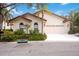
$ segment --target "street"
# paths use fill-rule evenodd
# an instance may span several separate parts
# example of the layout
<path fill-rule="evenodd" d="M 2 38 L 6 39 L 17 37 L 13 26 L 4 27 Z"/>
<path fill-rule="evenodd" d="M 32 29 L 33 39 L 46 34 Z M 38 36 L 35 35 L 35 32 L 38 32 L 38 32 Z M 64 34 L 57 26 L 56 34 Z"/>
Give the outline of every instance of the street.
<path fill-rule="evenodd" d="M 79 56 L 79 42 L 61 42 L 63 41 L 59 42 L 51 42 L 43 41 L 39 41 L 35 42 L 37 41 L 31 41 L 33 42 L 25 43 L 21 43 L 19 44 L 15 42 L 0 42 L 0 56 Z"/>

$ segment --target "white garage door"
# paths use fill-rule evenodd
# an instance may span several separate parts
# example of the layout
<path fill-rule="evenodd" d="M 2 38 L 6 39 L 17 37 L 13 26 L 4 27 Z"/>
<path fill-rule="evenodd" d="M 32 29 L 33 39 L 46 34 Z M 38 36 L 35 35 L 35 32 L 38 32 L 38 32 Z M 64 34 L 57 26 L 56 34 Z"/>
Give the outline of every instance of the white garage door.
<path fill-rule="evenodd" d="M 63 26 L 46 26 L 44 31 L 45 31 L 46 34 L 67 34 L 67 28 Z"/>

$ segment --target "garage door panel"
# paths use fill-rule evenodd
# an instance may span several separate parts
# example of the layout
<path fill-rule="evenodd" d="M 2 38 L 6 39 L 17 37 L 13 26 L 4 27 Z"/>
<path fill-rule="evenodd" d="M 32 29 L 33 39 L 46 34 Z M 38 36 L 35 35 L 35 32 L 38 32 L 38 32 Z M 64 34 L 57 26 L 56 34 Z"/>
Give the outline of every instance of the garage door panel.
<path fill-rule="evenodd" d="M 45 27 L 45 30 L 44 30 L 46 34 L 64 34 L 65 32 L 64 27 Z"/>

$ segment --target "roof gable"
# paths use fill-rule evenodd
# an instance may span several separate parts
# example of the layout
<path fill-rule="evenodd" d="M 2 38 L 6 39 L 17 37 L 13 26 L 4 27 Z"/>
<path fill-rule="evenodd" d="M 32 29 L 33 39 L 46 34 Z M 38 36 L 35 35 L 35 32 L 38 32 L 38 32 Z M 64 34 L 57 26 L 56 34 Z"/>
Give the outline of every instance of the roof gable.
<path fill-rule="evenodd" d="M 64 23 L 68 21 L 69 21 L 66 17 L 60 16 L 56 14 L 51 12 L 52 11 L 47 10 L 43 10 L 43 12 L 48 14 L 49 15 L 53 15 L 58 17 L 64 19 L 65 22 Z M 42 13 L 42 11 L 38 11 L 34 13 L 36 15 L 40 13 Z"/>
<path fill-rule="evenodd" d="M 12 19 L 10 19 L 10 21 L 14 20 L 20 17 L 31 21 L 31 19 L 26 18 L 25 15 L 30 15 L 39 19 L 46 21 L 47 20 L 43 19 L 42 18 L 35 15 L 29 13 L 25 13 L 25 14 L 18 16 Z"/>
<path fill-rule="evenodd" d="M 32 20 L 29 19 L 22 16 L 17 16 L 19 17 L 14 18 L 8 21 L 13 21 L 17 19 L 17 18 L 21 18 L 27 20 L 31 22 Z"/>

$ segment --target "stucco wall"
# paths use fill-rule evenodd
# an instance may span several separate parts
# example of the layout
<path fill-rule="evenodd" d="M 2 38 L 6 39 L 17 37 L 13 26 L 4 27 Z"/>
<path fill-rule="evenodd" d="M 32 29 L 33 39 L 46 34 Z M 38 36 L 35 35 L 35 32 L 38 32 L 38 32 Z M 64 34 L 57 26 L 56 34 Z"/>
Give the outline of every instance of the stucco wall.
<path fill-rule="evenodd" d="M 29 15 L 25 15 L 25 17 L 31 19 L 32 20 L 31 27 L 30 29 L 34 30 L 34 23 L 37 22 L 38 24 L 39 33 L 40 32 L 42 32 L 42 20 L 33 16 L 28 14 Z"/>
<path fill-rule="evenodd" d="M 12 20 L 13 26 L 12 27 L 13 31 L 17 31 L 15 30 L 19 29 L 19 24 L 22 23 L 25 25 L 28 25 L 26 24 L 30 25 L 30 22 L 22 18 L 19 18 L 15 19 L 13 22 Z M 25 30 L 26 32 L 26 29 Z"/>
<path fill-rule="evenodd" d="M 20 18 L 15 19 L 15 21 L 13 21 L 13 25 L 14 24 L 12 27 L 14 31 L 18 29 L 19 29 L 19 25 L 21 22 L 25 24 L 29 24 L 30 26 L 29 30 L 34 30 L 34 23 L 37 22 L 38 24 L 39 33 L 40 32 L 42 32 L 42 20 L 39 19 L 35 17 L 29 15 L 25 15 L 25 17 L 31 19 L 33 21 L 31 22 L 30 22 L 27 20 Z"/>
<path fill-rule="evenodd" d="M 46 24 L 44 28 L 45 33 L 50 34 L 67 34 L 69 30 L 70 27 L 68 26 L 69 24 L 69 22 L 63 23 L 63 21 L 64 19 L 55 15 L 51 14 L 46 14 L 48 13 L 44 12 L 44 19 L 48 20 L 47 21 Z M 39 13 L 39 17 L 41 17 L 41 13 Z"/>
<path fill-rule="evenodd" d="M 10 25 L 7 25 L 7 22 L 3 21 L 2 29 L 10 29 Z M 9 24 L 9 23 L 8 22 L 8 24 Z"/>

